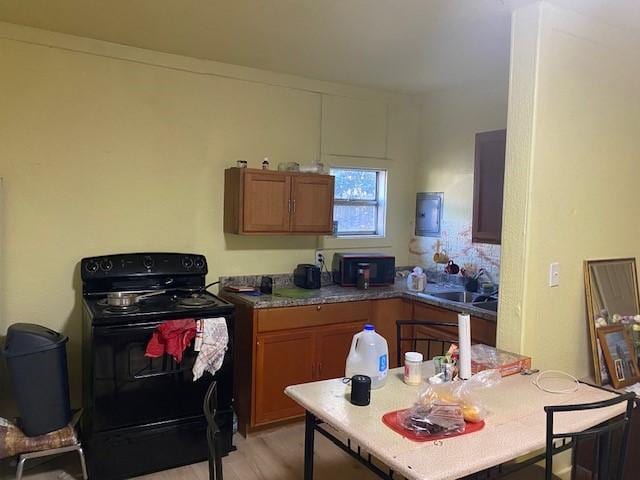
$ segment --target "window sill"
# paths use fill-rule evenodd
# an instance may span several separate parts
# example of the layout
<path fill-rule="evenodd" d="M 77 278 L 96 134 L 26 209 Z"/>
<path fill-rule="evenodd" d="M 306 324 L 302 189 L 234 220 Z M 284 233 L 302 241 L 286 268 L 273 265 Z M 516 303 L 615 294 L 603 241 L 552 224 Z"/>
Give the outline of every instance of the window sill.
<path fill-rule="evenodd" d="M 384 239 L 386 235 L 337 235 L 335 236 L 330 236 L 330 238 L 332 238 L 336 240 L 346 240 L 367 239 Z"/>

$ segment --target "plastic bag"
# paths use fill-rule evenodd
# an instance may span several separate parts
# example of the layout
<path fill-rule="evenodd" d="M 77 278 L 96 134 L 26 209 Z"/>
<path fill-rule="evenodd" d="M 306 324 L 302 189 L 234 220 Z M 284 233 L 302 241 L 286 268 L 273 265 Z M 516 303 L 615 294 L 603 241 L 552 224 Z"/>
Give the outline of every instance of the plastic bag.
<path fill-rule="evenodd" d="M 462 411 L 465 420 L 473 423 L 483 421 L 487 414 L 487 408 L 479 401 L 475 392 L 480 389 L 492 387 L 501 382 L 501 375 L 499 370 L 492 369 L 486 370 L 472 376 L 469 380 L 463 381 L 448 382 L 439 384 L 427 385 L 426 389 L 421 392 L 416 406 L 427 406 L 445 403 L 459 405 Z"/>
<path fill-rule="evenodd" d="M 419 436 L 450 435 L 463 432 L 465 428 L 465 424 L 462 409 L 459 405 L 443 402 L 433 402 L 428 405 L 417 404 L 413 407 L 399 412 L 397 414 L 398 423 L 408 430 Z"/>

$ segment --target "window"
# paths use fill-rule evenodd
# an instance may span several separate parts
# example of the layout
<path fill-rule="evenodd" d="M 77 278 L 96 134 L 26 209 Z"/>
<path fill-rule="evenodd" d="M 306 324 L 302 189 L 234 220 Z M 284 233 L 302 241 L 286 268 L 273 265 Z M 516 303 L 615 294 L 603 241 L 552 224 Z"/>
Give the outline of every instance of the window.
<path fill-rule="evenodd" d="M 337 235 L 341 237 L 350 236 L 384 236 L 386 201 L 386 170 L 347 168 L 331 168 L 330 173 L 335 176 L 334 209 L 334 219 L 337 223 Z"/>

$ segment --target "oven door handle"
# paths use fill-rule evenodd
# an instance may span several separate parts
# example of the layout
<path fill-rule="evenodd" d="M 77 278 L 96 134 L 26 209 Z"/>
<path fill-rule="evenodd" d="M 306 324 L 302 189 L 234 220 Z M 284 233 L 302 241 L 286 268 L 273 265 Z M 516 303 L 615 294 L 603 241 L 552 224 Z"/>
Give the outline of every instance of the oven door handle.
<path fill-rule="evenodd" d="M 106 326 L 98 326 L 94 327 L 94 335 L 103 336 L 116 335 L 124 333 L 130 333 L 133 331 L 150 331 L 154 330 L 164 322 L 151 322 L 149 323 L 143 323 L 125 324 Z"/>

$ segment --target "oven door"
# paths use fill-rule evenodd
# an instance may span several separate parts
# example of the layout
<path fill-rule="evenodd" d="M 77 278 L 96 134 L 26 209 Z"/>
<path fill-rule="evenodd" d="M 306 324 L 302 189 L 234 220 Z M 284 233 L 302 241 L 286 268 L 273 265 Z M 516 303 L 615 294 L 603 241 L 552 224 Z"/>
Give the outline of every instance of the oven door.
<path fill-rule="evenodd" d="M 151 336 L 161 321 L 139 324 L 132 324 L 94 327 L 92 342 L 92 376 L 91 403 L 92 431 L 101 431 L 130 426 L 172 421 L 202 415 L 204 395 L 213 377 L 206 372 L 197 382 L 193 381 L 192 368 L 198 353 L 193 350 L 193 343 L 185 350 L 182 362 L 178 364 L 169 354 L 158 358 L 148 358 L 144 355 Z M 222 367 L 213 378 L 218 381 L 218 408 L 232 407 L 232 346 L 230 341 Z M 230 321 L 227 317 L 229 339 L 233 338 Z"/>

